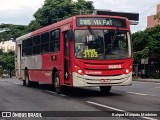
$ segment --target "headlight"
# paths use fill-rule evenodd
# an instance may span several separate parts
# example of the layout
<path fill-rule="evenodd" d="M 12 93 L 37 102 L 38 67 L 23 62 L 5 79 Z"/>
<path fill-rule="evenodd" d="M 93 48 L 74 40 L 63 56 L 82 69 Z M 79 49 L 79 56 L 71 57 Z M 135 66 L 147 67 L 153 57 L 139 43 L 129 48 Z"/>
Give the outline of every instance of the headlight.
<path fill-rule="evenodd" d="M 83 72 L 81 68 L 75 65 L 74 67 L 74 71 L 78 73 L 79 74 L 83 74 Z"/>

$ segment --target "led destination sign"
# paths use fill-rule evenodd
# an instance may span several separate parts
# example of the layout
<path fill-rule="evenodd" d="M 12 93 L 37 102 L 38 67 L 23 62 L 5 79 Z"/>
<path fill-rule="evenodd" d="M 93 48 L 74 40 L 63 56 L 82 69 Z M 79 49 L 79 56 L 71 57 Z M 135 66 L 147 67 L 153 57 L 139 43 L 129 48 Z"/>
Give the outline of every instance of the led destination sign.
<path fill-rule="evenodd" d="M 125 19 L 115 18 L 77 18 L 76 24 L 78 25 L 76 26 L 89 26 L 87 25 L 92 26 L 115 26 L 125 28 L 126 26 L 126 20 Z"/>

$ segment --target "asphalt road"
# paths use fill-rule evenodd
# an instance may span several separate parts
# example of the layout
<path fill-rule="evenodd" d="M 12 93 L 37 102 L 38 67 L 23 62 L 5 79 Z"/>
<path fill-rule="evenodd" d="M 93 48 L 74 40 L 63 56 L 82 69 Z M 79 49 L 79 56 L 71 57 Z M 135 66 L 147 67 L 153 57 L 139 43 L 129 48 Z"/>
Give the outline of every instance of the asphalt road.
<path fill-rule="evenodd" d="M 67 120 L 98 120 L 106 120 L 111 119 L 116 120 L 129 120 L 127 119 L 136 120 L 140 119 L 149 120 L 156 120 L 160 119 L 160 118 L 153 116 L 160 113 L 160 83 L 140 82 L 135 82 L 134 80 L 132 86 L 121 86 L 113 87 L 111 91 L 108 95 L 105 95 L 100 92 L 99 88 L 82 88 L 84 89 L 76 88 L 66 88 L 63 94 L 58 95 L 52 90 L 52 86 L 44 84 L 41 84 L 37 87 L 28 88 L 22 85 L 21 81 L 14 79 L 0 79 L 0 111 L 54 111 L 56 115 L 65 113 L 71 116 L 66 117 L 30 118 L 29 120 L 33 119 L 56 120 L 65 120 L 67 117 Z M 117 114 L 120 110 L 123 114 L 128 112 L 132 115 L 134 112 L 139 114 L 147 112 L 148 113 L 154 113 L 150 116 L 130 117 L 109 117 L 112 116 L 124 115 L 122 114 Z M 3 116 L 0 120 L 6 120 L 11 119 L 15 120 L 24 119 L 26 118 L 4 118 Z M 102 117 L 98 117 L 98 116 L 103 113 Z M 105 113 L 107 117 L 103 116 Z M 72 112 L 76 110 L 78 112 Z M 106 112 L 100 112 L 104 110 Z"/>

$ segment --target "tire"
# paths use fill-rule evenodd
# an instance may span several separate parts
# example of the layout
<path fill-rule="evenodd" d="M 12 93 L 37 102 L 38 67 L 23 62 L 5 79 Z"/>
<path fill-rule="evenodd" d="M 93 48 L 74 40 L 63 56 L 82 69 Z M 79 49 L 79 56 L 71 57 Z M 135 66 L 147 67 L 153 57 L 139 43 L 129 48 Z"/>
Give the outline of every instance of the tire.
<path fill-rule="evenodd" d="M 100 86 L 100 89 L 102 93 L 106 94 L 110 92 L 111 88 L 111 86 Z"/>
<path fill-rule="evenodd" d="M 27 87 L 31 87 L 32 85 L 32 81 L 29 80 L 29 75 L 28 70 L 25 70 L 25 84 Z"/>
<path fill-rule="evenodd" d="M 34 87 L 38 87 L 39 86 L 39 82 L 33 82 L 32 80 L 32 83 Z"/>
<path fill-rule="evenodd" d="M 57 72 L 59 71 L 55 72 L 54 79 L 53 78 L 55 92 L 58 94 L 62 93 L 62 86 L 60 85 L 60 81 L 59 72 Z"/>
<path fill-rule="evenodd" d="M 23 82 L 23 86 L 26 86 L 26 83 L 24 79 Z"/>

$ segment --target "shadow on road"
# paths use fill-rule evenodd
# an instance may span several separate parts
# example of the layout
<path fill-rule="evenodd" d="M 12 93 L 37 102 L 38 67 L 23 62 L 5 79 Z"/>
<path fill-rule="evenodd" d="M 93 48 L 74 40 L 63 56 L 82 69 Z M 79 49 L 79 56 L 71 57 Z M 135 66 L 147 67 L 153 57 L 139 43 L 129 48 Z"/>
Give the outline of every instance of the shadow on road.
<path fill-rule="evenodd" d="M 114 96 L 121 96 L 123 95 L 118 93 L 114 93 L 113 94 L 112 89 L 110 93 L 105 94 L 100 91 L 99 88 L 77 88 L 73 87 L 75 88 L 68 87 L 64 87 L 63 92 L 62 94 L 73 97 L 77 98 L 90 97 L 103 97 L 101 96 L 105 97 L 104 96 L 108 97 L 111 96 L 109 97 Z M 38 89 L 52 91 L 54 92 L 54 89 L 52 85 L 46 84 L 38 84 L 40 85 L 36 88 Z"/>

